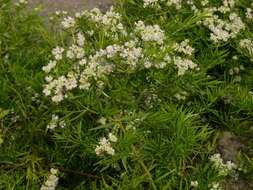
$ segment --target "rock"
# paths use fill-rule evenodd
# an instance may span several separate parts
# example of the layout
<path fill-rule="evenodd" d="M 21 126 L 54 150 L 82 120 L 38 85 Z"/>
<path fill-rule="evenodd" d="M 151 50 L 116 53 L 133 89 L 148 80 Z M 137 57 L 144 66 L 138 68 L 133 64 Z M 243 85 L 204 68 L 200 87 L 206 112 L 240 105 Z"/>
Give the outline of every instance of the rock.
<path fill-rule="evenodd" d="M 230 132 L 223 132 L 223 133 L 220 138 L 218 142 L 218 150 L 220 153 L 224 161 L 232 161 L 236 163 L 236 156 L 243 147 L 243 145 L 235 135 L 234 135 Z"/>

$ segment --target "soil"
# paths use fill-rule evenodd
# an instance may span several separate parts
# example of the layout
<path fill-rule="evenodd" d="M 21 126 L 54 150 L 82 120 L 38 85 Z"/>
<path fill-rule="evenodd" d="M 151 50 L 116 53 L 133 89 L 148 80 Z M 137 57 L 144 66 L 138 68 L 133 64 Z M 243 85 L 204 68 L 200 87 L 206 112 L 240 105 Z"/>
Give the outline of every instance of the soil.
<path fill-rule="evenodd" d="M 103 10 L 106 10 L 112 4 L 112 0 L 30 0 L 29 3 L 31 7 L 36 7 L 40 5 L 42 6 L 42 13 L 43 15 L 47 15 L 56 11 L 57 10 L 63 10 L 72 13 L 86 9 L 91 9 L 95 7 L 97 7 Z"/>

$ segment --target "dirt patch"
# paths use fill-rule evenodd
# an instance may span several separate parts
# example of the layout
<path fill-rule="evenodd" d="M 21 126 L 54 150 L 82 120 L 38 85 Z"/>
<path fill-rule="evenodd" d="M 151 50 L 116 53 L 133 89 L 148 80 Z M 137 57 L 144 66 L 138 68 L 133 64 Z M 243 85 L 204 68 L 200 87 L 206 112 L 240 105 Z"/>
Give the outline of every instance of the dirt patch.
<path fill-rule="evenodd" d="M 31 0 L 33 1 L 29 1 L 30 6 L 32 7 L 36 7 L 40 5 L 42 6 L 42 13 L 43 15 L 47 15 L 54 12 L 58 10 L 64 10 L 69 12 L 72 13 L 86 9 L 91 9 L 95 7 L 97 7 L 103 10 L 106 10 L 112 4 L 112 0 Z"/>
<path fill-rule="evenodd" d="M 87 8 L 90 9 L 96 7 L 100 8 L 101 10 L 105 10 L 109 8 L 112 4 L 113 0 L 87 0 Z"/>
<path fill-rule="evenodd" d="M 238 179 L 237 181 L 227 180 L 225 184 L 224 185 L 224 190 L 251 190 L 253 189 L 253 185 L 252 182 L 247 181 Z"/>

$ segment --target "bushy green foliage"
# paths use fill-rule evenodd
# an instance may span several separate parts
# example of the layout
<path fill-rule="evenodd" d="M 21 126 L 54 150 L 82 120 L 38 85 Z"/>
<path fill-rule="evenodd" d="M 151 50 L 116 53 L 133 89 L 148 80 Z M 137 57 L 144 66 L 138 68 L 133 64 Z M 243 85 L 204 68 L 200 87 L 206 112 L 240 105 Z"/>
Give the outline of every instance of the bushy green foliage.
<path fill-rule="evenodd" d="M 190 4 L 184 3 L 180 9 L 165 5 L 165 1 L 150 7 L 143 7 L 143 1 L 135 0 L 122 0 L 116 3 L 114 11 L 119 13 L 124 30 L 114 31 L 109 23 L 101 25 L 90 18 L 89 12 L 75 18 L 75 26 L 62 28 L 61 23 L 63 16 L 54 15 L 50 23 L 45 24 L 37 11 L 24 8 L 22 4 L 17 6 L 8 0 L 0 0 L 0 153 L 0 189 L 39 189 L 47 179 L 51 167 L 59 170 L 59 181 L 57 189 L 117 189 L 122 190 L 173 189 L 211 189 L 214 183 L 225 183 L 226 179 L 240 178 L 249 181 L 253 180 L 252 148 L 253 100 L 253 52 L 239 45 L 242 39 L 253 39 L 253 21 L 245 16 L 246 8 L 250 7 L 250 0 L 238 0 L 233 8 L 245 24 L 245 28 L 232 37 L 225 41 L 214 42 L 210 37 L 211 33 L 209 27 L 201 25 L 209 16 L 199 0 L 193 1 L 200 11 L 195 13 Z M 67 50 L 75 41 L 77 32 L 84 34 L 85 40 L 83 47 L 87 61 L 91 61 L 93 56 L 102 49 L 114 44 L 122 46 L 128 41 L 138 39 L 137 46 L 142 49 L 142 57 L 132 63 L 127 61 L 119 54 L 104 58 L 99 64 L 113 63 L 113 72 L 91 77 L 86 81 L 91 86 L 87 89 L 74 88 L 69 91 L 66 86 L 60 90 L 67 97 L 56 103 L 51 96 L 45 96 L 45 77 L 50 76 L 41 69 L 52 59 L 51 50 L 58 46 Z M 219 169 L 210 161 L 210 157 L 217 152 L 217 140 L 222 131 L 229 131 L 235 134 L 244 145 L 238 157 L 236 174 L 232 172 L 226 175 L 219 175 Z M 164 32 L 157 41 L 144 39 L 140 31 L 136 32 L 136 24 L 140 20 L 147 26 L 157 25 Z M 61 76 L 67 76 L 69 71 L 77 72 L 74 67 L 76 61 L 64 55 L 50 75 L 56 79 Z M 102 152 L 95 151 L 102 137 L 108 138 L 110 133 L 116 136 L 116 142 L 111 141 L 110 146 L 114 152 Z M 183 75 L 179 75 L 179 67 L 174 63 L 178 57 L 192 61 L 197 67 L 186 70 Z M 174 45 L 187 39 L 195 51 L 189 56 L 177 51 Z M 165 67 L 159 65 L 167 54 L 172 58 Z M 209 0 L 210 6 L 222 6 L 222 1 Z M 153 62 L 154 66 L 146 68 L 146 58 Z M 222 19 L 228 20 L 229 14 L 221 14 Z M 195 181 L 199 182 L 196 187 L 191 183 Z M 58 117 L 53 124 L 52 116 Z M 137 67 L 131 68 L 133 63 L 137 63 Z M 77 78 L 82 78 L 80 72 Z"/>

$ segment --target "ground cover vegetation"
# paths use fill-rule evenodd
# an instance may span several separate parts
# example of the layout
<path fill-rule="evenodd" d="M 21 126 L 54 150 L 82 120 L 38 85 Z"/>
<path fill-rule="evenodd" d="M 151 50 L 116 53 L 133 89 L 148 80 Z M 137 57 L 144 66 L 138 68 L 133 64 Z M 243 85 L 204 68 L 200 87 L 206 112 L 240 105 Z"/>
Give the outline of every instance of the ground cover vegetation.
<path fill-rule="evenodd" d="M 35 189 L 47 190 L 62 189 L 145 190 L 150 189 L 177 190 L 190 190 L 253 189 L 253 53 L 253 3 L 249 0 L 127 0 L 116 1 L 114 6 L 104 13 L 97 8 L 70 15 L 64 11 L 57 11 L 45 22 L 39 15 L 40 8 L 28 9 L 24 0 L 14 3 L 8 0 L 0 0 L 0 163 L 0 189 Z M 225 134 L 230 134 L 236 143 L 220 144 Z M 238 147 L 235 152 L 228 151 L 232 147 Z"/>

